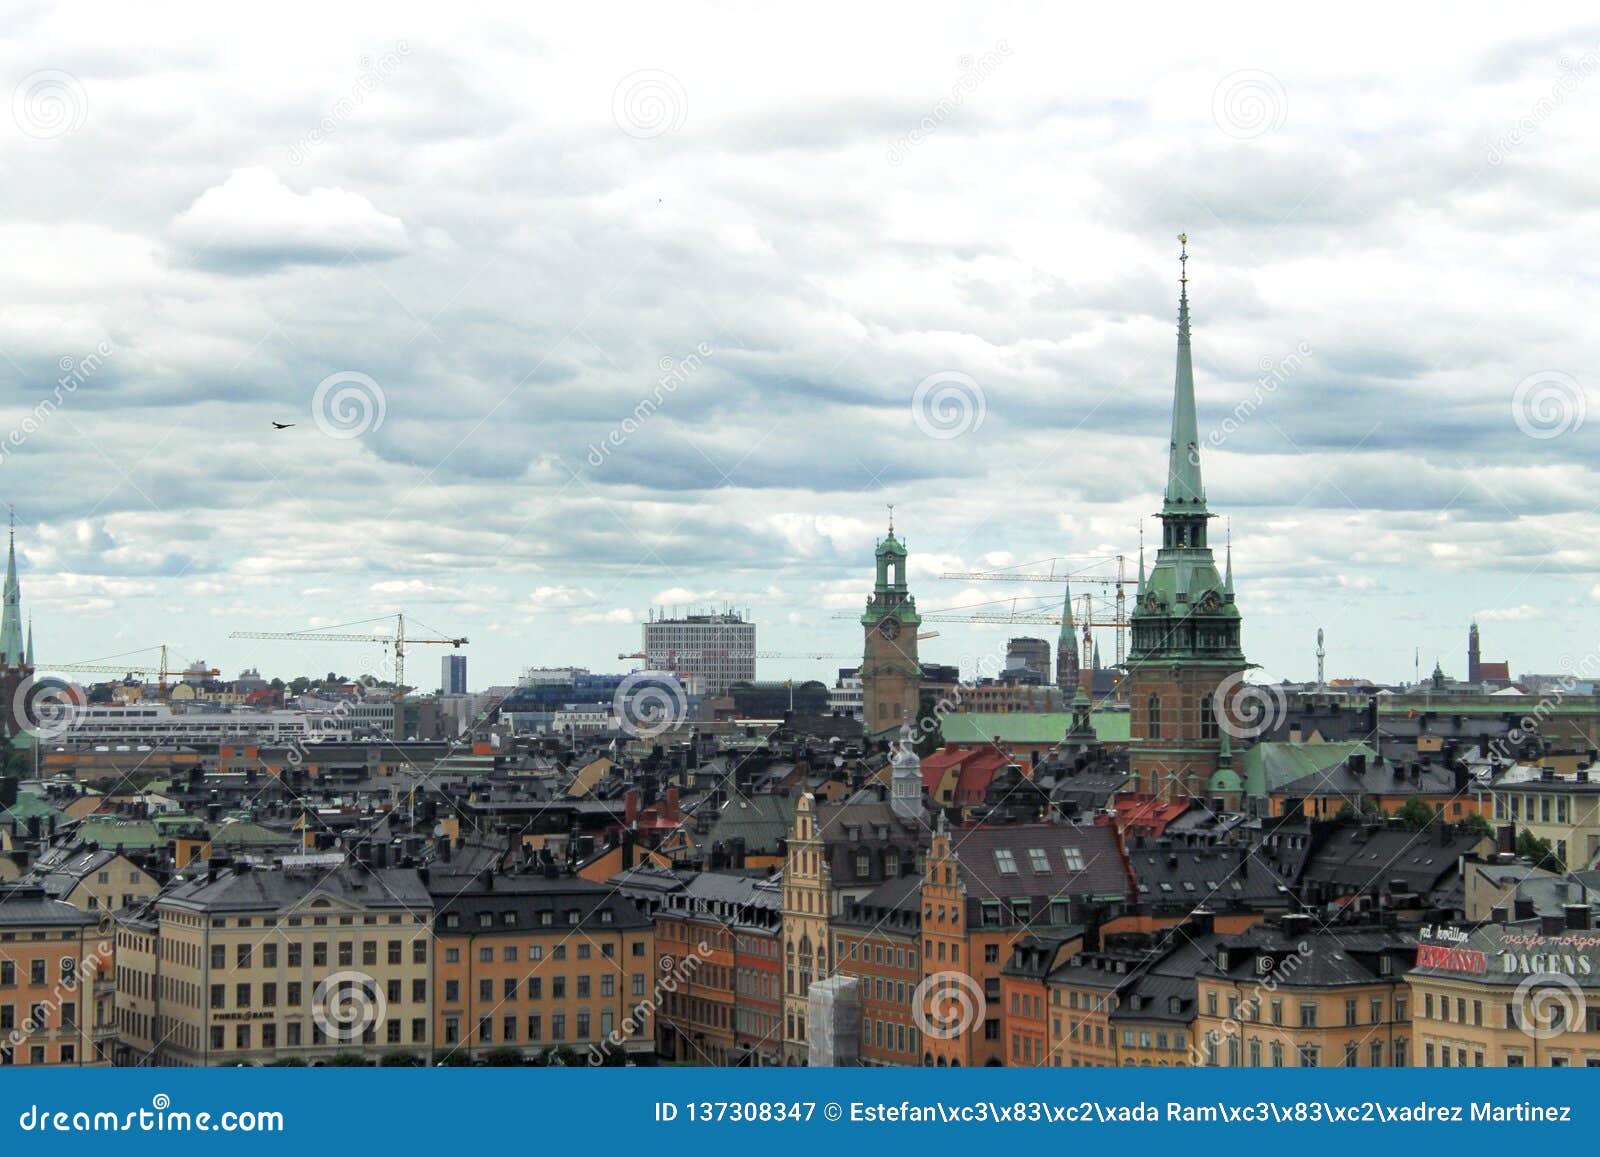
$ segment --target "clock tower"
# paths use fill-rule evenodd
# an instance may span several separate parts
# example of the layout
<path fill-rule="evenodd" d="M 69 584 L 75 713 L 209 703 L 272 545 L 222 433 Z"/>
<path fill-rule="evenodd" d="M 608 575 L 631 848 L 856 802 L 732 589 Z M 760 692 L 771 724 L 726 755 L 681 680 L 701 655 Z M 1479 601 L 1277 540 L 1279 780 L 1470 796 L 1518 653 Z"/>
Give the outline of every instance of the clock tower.
<path fill-rule="evenodd" d="M 1165 799 L 1236 794 L 1238 787 L 1228 769 L 1218 770 L 1224 748 L 1222 730 L 1230 717 L 1230 699 L 1242 685 L 1242 673 L 1248 669 L 1240 644 L 1241 619 L 1234 598 L 1230 552 L 1226 575 L 1219 573 L 1208 540 L 1209 513 L 1201 477 L 1190 341 L 1185 248 L 1179 255 L 1182 269 L 1174 398 L 1166 492 L 1161 512 L 1162 540 L 1153 568 L 1147 578 L 1141 553 L 1138 595 L 1131 614 L 1132 638 L 1128 661 L 1131 708 L 1130 761 L 1138 792 Z"/>
<path fill-rule="evenodd" d="M 917 635 L 921 620 L 906 584 L 907 548 L 895 535 L 891 517 L 887 536 L 876 545 L 876 584 L 861 619 L 864 633 L 864 650 L 860 676 L 862 682 L 864 723 L 868 736 L 896 733 L 904 726 L 916 727 L 920 698 L 921 670 L 918 659 Z"/>

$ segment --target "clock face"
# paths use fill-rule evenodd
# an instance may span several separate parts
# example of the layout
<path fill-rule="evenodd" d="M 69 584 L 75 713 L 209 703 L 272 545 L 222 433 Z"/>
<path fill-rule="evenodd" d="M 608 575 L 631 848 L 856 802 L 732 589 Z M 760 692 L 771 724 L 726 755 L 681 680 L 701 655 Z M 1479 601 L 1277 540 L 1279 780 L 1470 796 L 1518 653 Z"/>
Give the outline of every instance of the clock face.
<path fill-rule="evenodd" d="M 1146 606 L 1148 610 L 1153 611 L 1158 610 L 1160 603 L 1159 596 L 1152 590 L 1148 595 L 1146 601 Z"/>
<path fill-rule="evenodd" d="M 901 625 L 897 619 L 890 617 L 880 621 L 878 628 L 880 635 L 887 640 L 894 640 L 900 635 Z"/>
<path fill-rule="evenodd" d="M 1216 611 L 1221 605 L 1220 600 L 1215 592 L 1208 592 L 1204 597 L 1201 604 L 1204 610 L 1210 612 Z"/>

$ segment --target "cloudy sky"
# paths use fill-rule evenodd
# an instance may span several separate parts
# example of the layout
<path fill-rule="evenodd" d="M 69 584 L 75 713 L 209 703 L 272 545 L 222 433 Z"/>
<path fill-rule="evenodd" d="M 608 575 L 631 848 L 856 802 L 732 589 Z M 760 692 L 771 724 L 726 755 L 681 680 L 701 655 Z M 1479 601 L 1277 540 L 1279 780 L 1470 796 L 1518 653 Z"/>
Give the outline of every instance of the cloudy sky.
<path fill-rule="evenodd" d="M 1113 12 L 1041 7 L 658 6 L 534 19 L 518 4 L 495 16 L 433 5 L 173 6 L 154 12 L 7 3 L 0 68 L 0 373 L 0 498 L 15 505 L 25 605 L 35 619 L 41 668 L 169 643 L 185 658 L 279 674 L 370 666 L 373 648 L 228 640 L 230 630 L 298 629 L 404 612 L 439 632 L 468 635 L 472 684 L 507 681 L 528 664 L 623 669 L 651 605 L 748 605 L 767 650 L 840 653 L 840 659 L 763 662 L 762 676 L 827 674 L 859 649 L 860 627 L 834 616 L 860 607 L 889 502 L 912 551 L 913 586 L 924 611 L 1058 592 L 1049 584 L 977 584 L 938 576 L 1057 558 L 1106 576 L 1160 501 L 1171 390 L 1178 232 L 1188 231 L 1204 466 L 1212 510 L 1230 520 L 1247 653 L 1270 675 L 1309 678 L 1316 628 L 1328 631 L 1329 675 L 1410 676 L 1415 655 L 1461 675 L 1469 619 L 1515 671 L 1557 671 L 1593 649 L 1600 588 L 1595 251 L 1600 247 L 1600 24 L 1525 11 L 1456 21 L 1409 9 Z M 945 625 L 924 656 L 973 667 L 1008 631 Z M 437 678 L 436 650 L 417 648 L 416 682 Z"/>

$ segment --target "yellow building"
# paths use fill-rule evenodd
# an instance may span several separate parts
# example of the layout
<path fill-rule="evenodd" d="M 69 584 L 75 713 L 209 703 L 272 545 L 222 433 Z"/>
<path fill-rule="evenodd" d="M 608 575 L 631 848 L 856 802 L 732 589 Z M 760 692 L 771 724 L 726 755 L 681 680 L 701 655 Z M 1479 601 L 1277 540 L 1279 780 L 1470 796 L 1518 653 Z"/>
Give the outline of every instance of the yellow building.
<path fill-rule="evenodd" d="M 1600 780 L 1593 779 L 1587 769 L 1563 776 L 1550 769 L 1541 769 L 1538 779 L 1503 783 L 1492 788 L 1493 821 L 1496 825 L 1510 823 L 1547 842 L 1567 871 L 1584 871 L 1594 866 L 1600 857 Z"/>
<path fill-rule="evenodd" d="M 125 924 L 120 937 L 125 949 L 118 993 L 126 991 L 125 1017 L 149 1020 L 130 1040 L 129 1062 L 180 1066 L 259 1064 L 290 1058 L 316 1064 L 341 1052 L 425 1054 L 431 1046 L 431 900 L 416 871 L 341 867 L 308 857 L 281 870 L 208 869 L 166 891 L 151 907 L 151 917 Z"/>
<path fill-rule="evenodd" d="M 606 1046 L 646 1054 L 653 1052 L 656 966 L 653 926 L 632 903 L 612 889 L 580 879 L 484 875 L 469 880 L 436 881 L 434 1043 L 439 1053 L 479 1057 L 500 1049 L 529 1055 L 560 1048 L 589 1052 Z"/>
<path fill-rule="evenodd" d="M 1413 1064 L 1429 1067 L 1600 1067 L 1600 942 L 1594 930 L 1594 910 L 1586 904 L 1569 904 L 1563 915 L 1505 920 L 1472 928 L 1429 924 L 1422 927 L 1415 968 L 1408 975 L 1413 1013 Z"/>
<path fill-rule="evenodd" d="M 79 845 L 73 848 L 49 852 L 36 865 L 47 893 L 84 911 L 113 911 L 134 906 L 157 895 L 161 889 L 156 880 L 119 852 Z"/>
<path fill-rule="evenodd" d="M 37 886 L 17 885 L 0 888 L 0 1066 L 79 1066 L 109 1064 L 114 1032 L 112 985 L 113 942 L 110 915 L 95 916 L 49 896 Z"/>
<path fill-rule="evenodd" d="M 1310 917 L 1296 914 L 1222 939 L 1215 952 L 1215 963 L 1197 971 L 1196 1063 L 1248 1067 L 1386 1067 L 1409 1065 L 1411 1004 L 1403 976 L 1414 954 L 1414 940 L 1395 929 L 1352 926 L 1326 930 Z"/>

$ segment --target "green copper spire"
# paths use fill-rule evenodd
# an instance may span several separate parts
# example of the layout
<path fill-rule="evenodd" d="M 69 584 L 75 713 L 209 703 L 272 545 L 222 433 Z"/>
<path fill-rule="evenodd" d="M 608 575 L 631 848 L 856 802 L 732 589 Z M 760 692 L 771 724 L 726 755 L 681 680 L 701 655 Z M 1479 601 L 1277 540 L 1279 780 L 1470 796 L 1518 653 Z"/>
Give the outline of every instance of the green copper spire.
<path fill-rule="evenodd" d="M 16 566 L 13 515 L 10 533 L 7 570 L 3 590 L 3 614 L 0 618 L 0 663 L 7 667 L 20 667 L 26 662 L 26 656 L 20 608 L 20 588 Z"/>
<path fill-rule="evenodd" d="M 1198 435 L 1192 366 L 1186 268 L 1186 234 L 1181 234 L 1179 327 L 1167 486 L 1164 505 L 1165 510 L 1204 511 L 1204 493 L 1199 462 Z"/>
<path fill-rule="evenodd" d="M 1072 597 L 1069 583 L 1065 583 L 1065 590 L 1061 625 L 1058 638 L 1061 645 L 1070 642 L 1075 643 L 1075 626 L 1072 609 Z"/>

